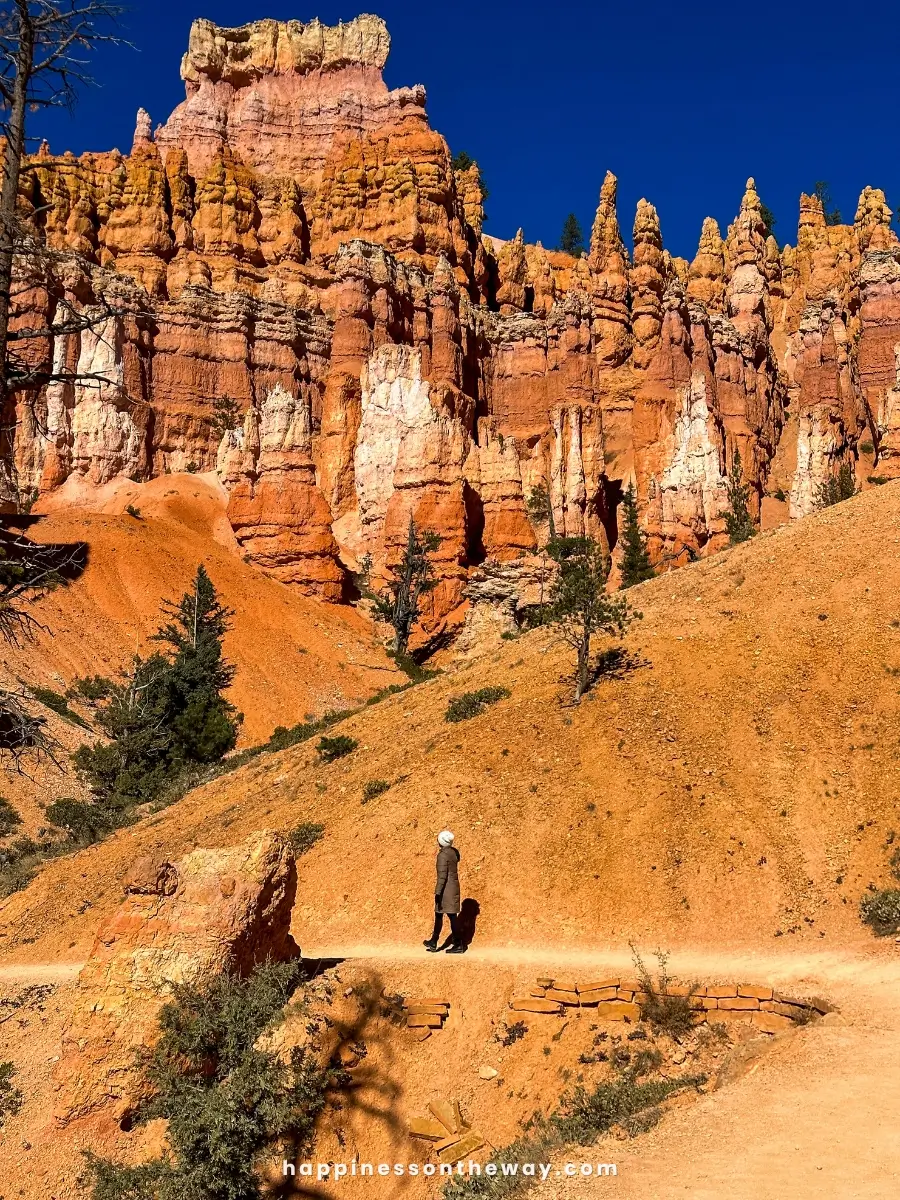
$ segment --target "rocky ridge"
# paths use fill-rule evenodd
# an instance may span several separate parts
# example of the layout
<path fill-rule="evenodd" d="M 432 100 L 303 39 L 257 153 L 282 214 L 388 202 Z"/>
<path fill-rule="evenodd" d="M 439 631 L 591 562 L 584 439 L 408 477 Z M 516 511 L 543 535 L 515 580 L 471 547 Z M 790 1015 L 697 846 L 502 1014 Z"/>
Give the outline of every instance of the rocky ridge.
<path fill-rule="evenodd" d="M 613 174 L 603 180 L 589 253 L 577 259 L 516 238 L 503 243 L 482 234 L 482 193 L 477 166 L 455 171 L 445 140 L 429 126 L 422 86 L 389 90 L 381 77 L 390 39 L 381 18 L 364 16 L 338 27 L 266 20 L 231 30 L 196 20 L 182 66 L 187 98 L 154 134 L 149 114 L 139 111 L 132 152 L 53 156 L 44 144 L 23 175 L 21 210 L 51 247 L 74 253 L 65 287 L 81 305 L 113 300 L 116 314 L 92 332 L 70 335 L 42 352 L 100 377 L 89 386 L 56 384 L 20 401 L 16 439 L 4 482 L 6 504 L 56 489 L 74 475 L 98 487 L 121 475 L 140 482 L 169 472 L 216 469 L 230 494 L 228 514 L 244 554 L 278 578 L 326 600 L 339 601 L 360 558 L 369 554 L 378 573 L 397 555 L 410 516 L 441 534 L 440 585 L 431 596 L 430 628 L 462 611 L 472 571 L 503 565 L 511 596 L 534 580 L 534 551 L 548 533 L 526 508 L 532 490 L 547 487 L 557 531 L 593 534 L 615 547 L 621 493 L 633 481 L 654 559 L 678 564 L 722 545 L 726 474 L 738 450 L 757 513 L 775 474 L 786 481 L 792 518 L 812 511 L 817 487 L 870 440 L 880 476 L 900 475 L 900 247 L 882 191 L 864 188 L 853 225 L 829 226 L 817 197 L 801 196 L 797 244 L 780 248 L 768 233 L 752 178 L 726 235 L 707 218 L 691 263 L 666 252 L 655 207 L 639 201 L 630 254 L 621 238 Z M 37 286 L 25 296 L 16 320 L 28 323 L 52 308 L 56 298 Z"/>

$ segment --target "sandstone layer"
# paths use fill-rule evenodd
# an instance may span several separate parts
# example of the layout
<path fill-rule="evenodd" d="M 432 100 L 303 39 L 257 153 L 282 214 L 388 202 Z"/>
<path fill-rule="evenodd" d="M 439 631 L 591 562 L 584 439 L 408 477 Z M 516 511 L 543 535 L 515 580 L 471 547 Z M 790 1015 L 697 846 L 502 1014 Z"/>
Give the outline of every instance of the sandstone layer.
<path fill-rule="evenodd" d="M 230 494 L 229 515 L 243 554 L 279 579 L 325 600 L 339 601 L 364 555 L 381 575 L 398 555 L 410 516 L 442 537 L 426 626 L 433 631 L 462 610 L 475 573 L 503 564 L 514 612 L 531 584 L 529 557 L 549 534 L 527 505 L 535 489 L 546 489 L 557 531 L 598 536 L 615 552 L 621 495 L 633 483 L 654 561 L 666 567 L 710 552 L 723 544 L 726 477 L 738 452 L 755 517 L 774 479 L 784 479 L 794 518 L 813 511 L 820 486 L 870 440 L 879 477 L 900 475 L 900 247 L 882 191 L 866 186 L 853 225 L 829 225 L 817 197 L 801 196 L 797 243 L 780 248 L 768 232 L 752 178 L 726 235 L 707 218 L 691 263 L 668 253 L 654 204 L 638 202 L 630 253 L 622 237 L 612 173 L 602 183 L 589 252 L 577 258 L 514 238 L 505 242 L 483 235 L 483 191 L 476 165 L 455 170 L 445 140 L 429 126 L 422 86 L 389 90 L 381 77 L 390 39 L 381 19 L 364 15 L 339 27 L 264 20 L 233 30 L 196 20 L 182 66 L 187 98 L 154 134 L 149 114 L 139 111 L 131 152 L 53 156 L 44 144 L 23 176 L 21 211 L 50 247 L 72 255 L 62 288 L 78 306 L 109 305 L 98 325 L 35 350 L 84 376 L 19 398 L 15 443 L 4 474 L 7 505 L 53 490 L 75 475 L 100 486 L 121 475 L 139 481 L 170 472 L 216 469 Z M 16 320 L 35 324 L 57 303 L 52 288 L 24 292 Z"/>

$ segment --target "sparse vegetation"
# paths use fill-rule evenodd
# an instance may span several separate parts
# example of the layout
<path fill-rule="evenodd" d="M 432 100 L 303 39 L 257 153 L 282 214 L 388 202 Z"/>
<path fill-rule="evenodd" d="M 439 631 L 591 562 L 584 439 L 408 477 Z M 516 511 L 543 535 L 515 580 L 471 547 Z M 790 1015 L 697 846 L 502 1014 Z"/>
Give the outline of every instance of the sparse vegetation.
<path fill-rule="evenodd" d="M 51 826 L 65 832 L 68 841 L 74 844 L 73 849 L 88 845 L 100 840 L 117 826 L 104 813 L 101 807 L 93 803 L 67 798 L 51 803 L 46 810 L 46 817 Z"/>
<path fill-rule="evenodd" d="M 431 555 L 438 549 L 441 539 L 435 532 L 419 531 L 410 515 L 406 545 L 398 563 L 388 569 L 389 578 L 385 591 L 376 591 L 372 584 L 372 564 L 368 556 L 362 560 L 359 581 L 362 594 L 372 602 L 378 615 L 391 624 L 394 630 L 393 651 L 398 660 L 407 655 L 411 634 L 419 619 L 423 597 L 433 590 L 436 583 Z"/>
<path fill-rule="evenodd" d="M 325 827 L 322 823 L 305 822 L 298 825 L 289 833 L 288 840 L 297 858 L 308 852 L 323 836 Z"/>
<path fill-rule="evenodd" d="M 0 796 L 0 839 L 9 836 L 22 823 L 20 815 L 7 798 Z"/>
<path fill-rule="evenodd" d="M 330 763 L 351 753 L 358 745 L 358 741 L 347 735 L 341 734 L 334 737 L 322 736 L 317 744 L 316 748 L 323 762 Z"/>
<path fill-rule="evenodd" d="M 837 473 L 818 485 L 815 492 L 815 507 L 820 510 L 835 505 L 853 497 L 857 491 L 856 483 L 852 465 L 847 462 L 842 462 L 839 467 Z"/>
<path fill-rule="evenodd" d="M 13 1062 L 3 1060 L 0 1064 L 0 1130 L 4 1124 L 7 1117 L 16 1115 L 21 1109 L 24 1102 L 24 1093 L 12 1082 L 17 1072 Z"/>
<path fill-rule="evenodd" d="M 750 540 L 758 532 L 750 513 L 749 500 L 751 493 L 750 485 L 744 483 L 742 464 L 739 450 L 735 448 L 732 464 L 726 483 L 728 506 L 724 516 L 731 546 Z"/>
<path fill-rule="evenodd" d="M 634 485 L 630 483 L 623 496 L 622 505 L 623 524 L 620 538 L 623 548 L 621 567 L 621 587 L 626 589 L 654 577 L 655 573 L 648 552 L 646 535 L 640 527 L 636 496 Z"/>
<path fill-rule="evenodd" d="M 390 781 L 379 779 L 368 780 L 364 785 L 362 797 L 363 803 L 367 803 L 372 800 L 383 794 L 391 787 Z"/>
<path fill-rule="evenodd" d="M 452 723 L 457 723 L 478 716 L 490 705 L 510 696 L 510 691 L 504 687 L 496 686 L 490 686 L 452 698 L 445 713 L 445 721 Z"/>
<path fill-rule="evenodd" d="M 522 1019 L 509 1024 L 504 1024 L 502 1033 L 498 1034 L 498 1041 L 505 1047 L 511 1046 L 524 1037 L 528 1030 L 528 1027 Z"/>
<path fill-rule="evenodd" d="M 655 955 L 658 965 L 657 979 L 653 979 L 636 947 L 630 943 L 634 966 L 646 998 L 642 1006 L 642 1020 L 647 1021 L 655 1032 L 663 1032 L 675 1037 L 681 1037 L 692 1031 L 696 1023 L 693 1001 L 696 985 L 690 987 L 686 995 L 675 995 L 670 992 L 671 981 L 667 971 L 668 955 L 658 950 Z"/>
<path fill-rule="evenodd" d="M 168 1152 L 139 1166 L 127 1166 L 87 1153 L 87 1180 L 92 1184 L 92 1200 L 259 1200 L 265 1193 L 262 1167 L 269 1148 L 290 1143 L 290 1157 L 307 1155 L 313 1143 L 315 1122 L 330 1088 L 344 1081 L 343 1073 L 317 1064 L 314 1044 L 292 1050 L 287 1060 L 264 1045 L 264 1035 L 283 1021 L 285 1007 L 302 979 L 302 964 L 294 962 L 260 966 L 245 980 L 228 972 L 201 986 L 174 984 L 172 1000 L 163 1007 L 159 1019 L 160 1036 L 154 1048 L 145 1054 L 143 1067 L 153 1096 L 132 1118 L 136 1124 L 163 1117 L 167 1122 Z"/>
<path fill-rule="evenodd" d="M 685 1076 L 677 1079 L 641 1078 L 647 1063 L 636 1056 L 636 1065 L 623 1071 L 615 1078 L 589 1089 L 580 1085 L 563 1097 L 557 1109 L 547 1117 L 537 1114 L 527 1123 L 521 1137 L 496 1152 L 488 1161 L 497 1165 L 497 1173 L 454 1178 L 445 1185 L 443 1192 L 444 1200 L 500 1200 L 523 1191 L 535 1183 L 535 1179 L 518 1171 L 514 1174 L 502 1171 L 500 1165 L 547 1161 L 555 1151 L 569 1144 L 589 1145 L 618 1123 L 633 1135 L 643 1131 L 637 1116 L 655 1110 L 669 1097 L 688 1088 L 698 1089 L 707 1081 L 705 1075 Z"/>
<path fill-rule="evenodd" d="M 141 510 L 132 504 L 127 504 L 125 510 L 126 514 L 137 520 L 141 520 L 142 518 Z"/>
<path fill-rule="evenodd" d="M 547 549 L 559 568 L 551 591 L 549 617 L 562 639 L 576 650 L 575 699 L 577 703 L 592 684 L 591 650 L 593 638 L 598 635 L 623 636 L 629 624 L 641 615 L 630 609 L 624 597 L 607 595 L 606 587 L 610 566 L 609 555 L 601 545 L 590 537 L 558 537 L 549 544 Z"/>

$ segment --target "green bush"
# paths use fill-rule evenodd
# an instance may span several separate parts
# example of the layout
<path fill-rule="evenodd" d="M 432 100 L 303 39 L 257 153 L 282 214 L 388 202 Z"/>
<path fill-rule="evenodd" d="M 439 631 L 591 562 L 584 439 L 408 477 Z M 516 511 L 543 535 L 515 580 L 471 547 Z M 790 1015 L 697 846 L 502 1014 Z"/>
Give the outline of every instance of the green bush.
<path fill-rule="evenodd" d="M 324 833 L 325 825 L 318 823 L 304 822 L 295 827 L 287 837 L 296 858 L 307 852 L 321 839 Z"/>
<path fill-rule="evenodd" d="M 97 675 L 88 677 L 76 678 L 67 692 L 67 697 L 71 699 L 80 698 L 92 703 L 105 699 L 109 696 L 113 685 L 108 678 Z"/>
<path fill-rule="evenodd" d="M 346 1080 L 344 1073 L 317 1064 L 314 1043 L 292 1051 L 287 1061 L 266 1047 L 263 1036 L 282 1022 L 286 1005 L 303 978 L 301 962 L 261 965 L 245 980 L 227 972 L 206 985 L 175 984 L 173 999 L 163 1007 L 159 1019 L 160 1037 L 153 1049 L 145 1054 L 144 1068 L 153 1098 L 132 1117 L 136 1124 L 159 1118 L 167 1120 L 168 1154 L 133 1168 L 87 1154 L 93 1200 L 259 1200 L 266 1193 L 262 1169 L 272 1146 L 289 1144 L 291 1157 L 302 1158 L 312 1149 L 315 1123 L 331 1087 Z"/>
<path fill-rule="evenodd" d="M 334 737 L 322 736 L 317 744 L 316 749 L 325 763 L 330 763 L 351 753 L 358 745 L 358 741 L 347 735 L 341 734 Z"/>
<path fill-rule="evenodd" d="M 33 687 L 29 690 L 36 700 L 63 718 L 83 728 L 90 728 L 87 722 L 80 716 L 69 708 L 68 702 L 66 697 L 49 688 Z"/>
<path fill-rule="evenodd" d="M 448 705 L 445 715 L 446 722 L 455 723 L 478 716 L 484 711 L 486 707 L 510 696 L 510 692 L 506 687 L 490 686 L 453 698 Z"/>
<path fill-rule="evenodd" d="M 138 520 L 142 519 L 142 515 L 140 509 L 131 504 L 128 504 L 125 509 L 125 513 L 133 518 Z"/>
<path fill-rule="evenodd" d="M 20 1111 L 24 1101 L 24 1096 L 20 1089 L 13 1083 L 13 1079 L 17 1072 L 13 1062 L 3 1061 L 0 1065 L 0 1128 L 2 1128 L 7 1117 L 16 1115 Z"/>
<path fill-rule="evenodd" d="M 876 936 L 888 936 L 900 933 L 900 889 L 881 889 L 863 898 L 860 905 L 860 915 L 862 920 L 871 927 Z"/>
<path fill-rule="evenodd" d="M 100 840 L 116 827 L 116 823 L 112 821 L 109 812 L 97 804 L 67 798 L 48 804 L 45 815 L 48 821 L 53 827 L 65 831 L 69 841 L 81 846 L 91 844 Z"/>
<path fill-rule="evenodd" d="M 392 786 L 388 780 L 368 780 L 363 787 L 363 804 L 385 793 Z"/>
<path fill-rule="evenodd" d="M 22 823 L 20 815 L 7 798 L 0 796 L 0 838 L 7 837 Z"/>

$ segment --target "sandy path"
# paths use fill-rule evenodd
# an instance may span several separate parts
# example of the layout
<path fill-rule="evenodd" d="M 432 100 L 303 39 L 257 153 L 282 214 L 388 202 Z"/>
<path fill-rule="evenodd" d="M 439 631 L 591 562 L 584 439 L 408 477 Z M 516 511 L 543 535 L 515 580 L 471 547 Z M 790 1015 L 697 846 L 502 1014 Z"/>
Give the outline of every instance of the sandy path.
<path fill-rule="evenodd" d="M 672 965 L 680 977 L 727 977 L 786 984 L 830 997 L 841 1010 L 781 1041 L 776 1051 L 757 1060 L 746 1075 L 692 1103 L 669 1113 L 657 1129 L 631 1142 L 606 1137 L 590 1148 L 572 1148 L 556 1159 L 551 1178 L 530 1193 L 541 1200 L 719 1200 L 729 1197 L 758 1200 L 895 1200 L 900 1184 L 900 1059 L 896 1052 L 900 1027 L 900 954 L 889 946 L 870 953 L 826 952 L 791 955 L 752 951 L 729 954 L 704 950 L 678 951 Z M 632 967 L 629 951 L 555 951 L 543 946 L 473 946 L 462 962 L 492 965 L 623 971 Z M 358 944 L 307 947 L 305 957 L 429 964 L 435 960 L 413 944 Z M 65 982 L 76 976 L 80 963 L 7 964 L 0 969 L 0 983 Z M 568 1179 L 564 1174 L 565 1163 L 616 1163 L 617 1178 Z"/>

